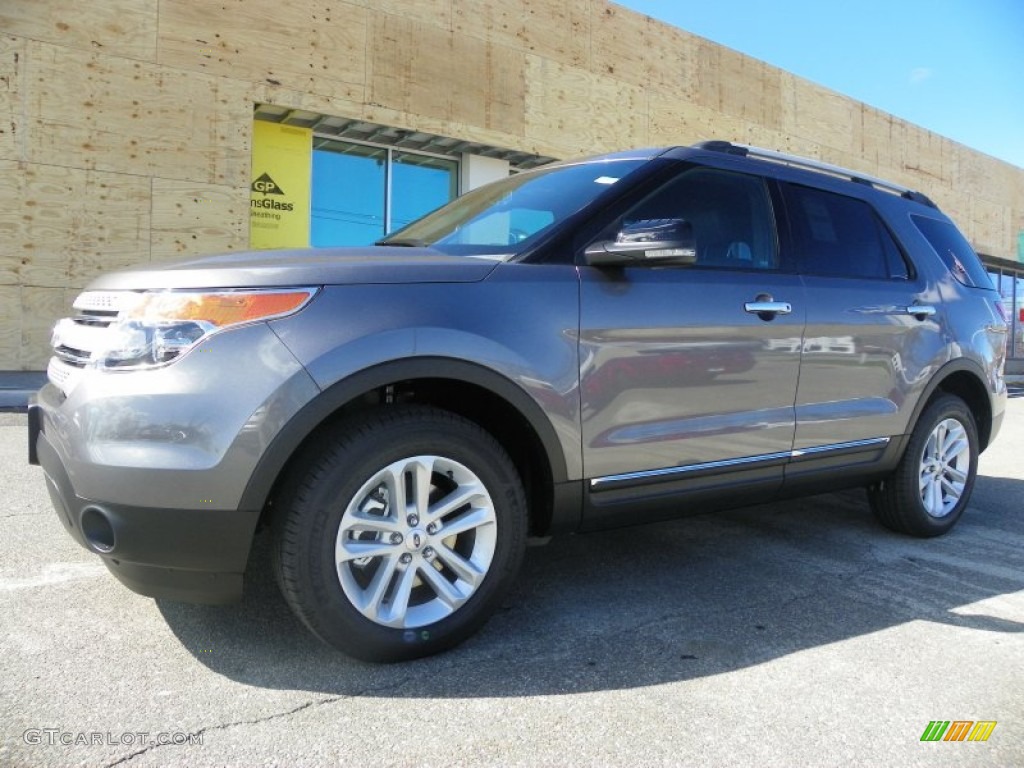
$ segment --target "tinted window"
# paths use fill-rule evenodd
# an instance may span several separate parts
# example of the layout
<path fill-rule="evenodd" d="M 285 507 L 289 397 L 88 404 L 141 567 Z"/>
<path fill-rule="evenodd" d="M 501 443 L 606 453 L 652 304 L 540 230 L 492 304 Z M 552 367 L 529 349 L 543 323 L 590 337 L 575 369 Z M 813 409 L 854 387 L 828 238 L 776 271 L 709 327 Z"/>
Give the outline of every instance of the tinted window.
<path fill-rule="evenodd" d="M 992 287 L 992 282 L 982 266 L 976 253 L 956 227 L 950 223 L 921 216 L 913 215 L 912 220 L 957 280 L 966 285 L 987 288 Z"/>
<path fill-rule="evenodd" d="M 869 205 L 860 200 L 812 188 L 786 185 L 786 195 L 798 259 L 803 272 L 811 274 L 865 278 L 906 278 L 910 275 L 907 264 L 892 236 Z"/>
<path fill-rule="evenodd" d="M 624 159 L 586 162 L 548 167 L 517 174 L 474 190 L 386 238 L 382 244 L 428 245 L 445 253 L 457 254 L 490 255 L 514 253 L 533 238 L 541 236 L 559 223 L 593 203 L 622 179 L 649 161 L 642 159 Z"/>
<path fill-rule="evenodd" d="M 687 171 L 661 187 L 631 209 L 604 232 L 601 239 L 612 239 L 620 228 L 641 220 L 660 219 L 684 219 L 691 224 L 697 245 L 698 266 L 721 267 L 744 269 L 773 269 L 778 267 L 778 255 L 770 200 L 762 178 L 705 168 Z"/>

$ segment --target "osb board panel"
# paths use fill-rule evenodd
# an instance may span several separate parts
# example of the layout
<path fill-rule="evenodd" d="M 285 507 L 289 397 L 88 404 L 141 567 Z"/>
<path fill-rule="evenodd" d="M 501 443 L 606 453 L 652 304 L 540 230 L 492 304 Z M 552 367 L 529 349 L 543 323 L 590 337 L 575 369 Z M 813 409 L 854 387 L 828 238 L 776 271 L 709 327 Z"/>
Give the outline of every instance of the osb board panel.
<path fill-rule="evenodd" d="M 860 103 L 787 73 L 780 75 L 782 112 L 781 130 L 786 133 L 807 138 L 821 145 L 846 153 L 854 152 L 854 124 L 860 120 Z"/>
<path fill-rule="evenodd" d="M 0 173 L 6 181 L 0 187 L 0 238 L 4 243 L 3 258 L 0 262 L 0 284 L 61 288 L 83 285 L 101 272 L 149 259 L 150 184 L 147 178 L 37 164 L 0 161 Z"/>
<path fill-rule="evenodd" d="M 187 255 L 214 253 L 247 248 L 248 244 L 249 193 L 247 189 L 156 178 L 152 180 L 152 205 L 151 256 L 153 261 Z"/>
<path fill-rule="evenodd" d="M 879 175 L 875 166 L 856 153 L 842 151 L 829 146 L 821 146 L 815 154 L 816 157 L 824 162 L 828 163 L 857 172 L 869 175 Z"/>
<path fill-rule="evenodd" d="M 372 105 L 515 134 L 523 135 L 524 105 L 524 53 L 464 35 L 456 35 L 432 26 L 386 14 L 376 14 L 373 19 L 371 65 L 368 100 Z"/>
<path fill-rule="evenodd" d="M 58 319 L 67 315 L 70 308 L 65 302 L 65 290 L 57 288 L 22 287 L 20 292 L 22 325 L 18 357 L 18 367 L 24 370 L 45 370 L 50 354 L 50 340 L 53 326 Z M 0 360 L 0 370 L 4 362 Z"/>
<path fill-rule="evenodd" d="M 20 159 L 23 142 L 24 126 L 22 120 L 22 98 L 24 89 L 23 84 L 27 43 L 24 39 L 7 36 L 0 36 L 0 159 Z"/>
<path fill-rule="evenodd" d="M 893 139 L 895 117 L 867 105 L 861 105 L 859 118 L 854 121 L 854 132 L 853 147 L 854 151 L 880 169 L 891 169 L 898 166 L 899 151 Z"/>
<path fill-rule="evenodd" d="M 673 94 L 678 100 L 692 100 L 696 57 L 697 38 L 683 31 L 610 3 L 594 2 L 591 26 L 591 69 L 598 74 L 611 76 L 642 87 Z"/>
<path fill-rule="evenodd" d="M 772 130 L 781 129 L 783 121 L 783 72 L 752 58 L 705 40 L 697 40 L 694 51 L 696 70 L 694 77 L 694 98 L 699 104 L 762 126 Z"/>
<path fill-rule="evenodd" d="M 954 192 L 948 188 L 940 188 L 936 190 L 923 190 L 936 204 L 942 212 L 953 220 L 969 240 L 970 238 L 967 234 L 966 224 L 969 218 L 970 204 L 970 198 Z"/>
<path fill-rule="evenodd" d="M 649 132 L 648 137 L 650 145 L 688 145 L 701 141 L 716 139 L 748 144 L 748 126 L 743 120 L 700 105 L 680 100 L 661 93 L 651 93 L 649 97 Z"/>
<path fill-rule="evenodd" d="M 182 179 L 241 186 L 248 182 L 250 125 L 253 105 L 246 96 L 246 84 L 224 78 L 174 70 L 147 63 L 31 42 L 28 49 L 27 106 L 29 119 L 28 160 L 81 168 Z"/>
<path fill-rule="evenodd" d="M 340 12 L 347 11 L 346 4 L 354 4 L 378 12 L 393 14 L 439 27 L 448 31 L 452 30 L 453 0 L 416 0 L 412 2 L 408 0 L 349 0 L 349 3 L 324 3 L 331 12 Z"/>
<path fill-rule="evenodd" d="M 904 170 L 913 178 L 917 187 L 924 190 L 952 186 L 952 178 L 954 174 L 954 154 L 952 142 L 944 137 L 906 124 L 905 129 L 903 160 Z"/>
<path fill-rule="evenodd" d="M 975 197 L 971 199 L 969 218 L 970 238 L 976 249 L 984 253 L 996 255 L 1012 254 L 1016 247 L 1016 233 L 1011 231 L 1012 212 L 1008 206 Z"/>
<path fill-rule="evenodd" d="M 955 187 L 977 197 L 992 201 L 1010 204 L 1017 210 L 1024 213 L 1024 170 L 1012 165 L 951 142 L 952 148 Z"/>
<path fill-rule="evenodd" d="M 993 158 L 985 157 L 983 163 L 988 166 L 988 185 L 979 197 L 1007 205 L 1024 217 L 1024 171 L 1011 164 Z M 959 167 L 958 157 L 963 148 L 954 142 L 950 142 L 951 148 L 952 161 L 955 168 Z"/>
<path fill-rule="evenodd" d="M 540 142 L 525 139 L 521 132 L 523 128 L 522 114 L 517 120 L 510 120 L 506 127 L 519 129 L 519 134 L 503 130 L 499 126 L 487 127 L 442 117 L 410 112 L 398 107 L 388 106 L 374 102 L 364 103 L 360 101 L 310 94 L 290 89 L 253 83 L 246 91 L 252 103 L 260 103 L 330 115 L 342 116 L 414 131 L 421 131 L 536 154 L 550 154 L 551 147 Z M 524 77 L 520 71 L 519 78 Z"/>
<path fill-rule="evenodd" d="M 158 58 L 161 64 L 194 71 L 203 71 L 240 80 L 264 82 L 330 96 L 350 94 L 352 84 L 362 86 L 365 80 L 366 43 L 368 11 L 364 8 L 329 0 L 228 0 L 222 3 L 197 3 L 193 0 L 164 0 L 161 5 Z"/>
<path fill-rule="evenodd" d="M 14 285 L 0 285 L 0 370 L 21 370 L 20 353 L 22 316 L 21 311 L 21 287 Z"/>
<path fill-rule="evenodd" d="M 821 145 L 805 137 L 797 136 L 766 128 L 755 123 L 750 123 L 748 129 L 749 143 L 754 146 L 762 147 L 781 152 L 817 159 L 822 159 L 824 151 Z"/>
<path fill-rule="evenodd" d="M 475 37 L 571 65 L 587 66 L 590 53 L 590 0 L 453 0 L 453 28 L 456 33 Z"/>
<path fill-rule="evenodd" d="M 0 5 L 0 29 L 10 34 L 47 42 L 62 46 L 151 61 L 155 60 L 157 19 L 159 0 L 109 0 L 82 2 L 70 2 L 66 0 L 4 0 Z"/>
<path fill-rule="evenodd" d="M 694 74 L 692 100 L 699 105 L 720 112 L 721 108 L 721 92 L 725 86 L 720 73 L 720 51 L 721 47 L 707 40 L 698 39 L 695 46 L 694 57 Z"/>
<path fill-rule="evenodd" d="M 647 125 L 647 99 L 643 88 L 585 70 L 564 66 L 540 57 L 527 56 L 527 137 L 545 141 L 561 149 L 556 155 L 568 157 L 589 153 L 649 145 Z"/>

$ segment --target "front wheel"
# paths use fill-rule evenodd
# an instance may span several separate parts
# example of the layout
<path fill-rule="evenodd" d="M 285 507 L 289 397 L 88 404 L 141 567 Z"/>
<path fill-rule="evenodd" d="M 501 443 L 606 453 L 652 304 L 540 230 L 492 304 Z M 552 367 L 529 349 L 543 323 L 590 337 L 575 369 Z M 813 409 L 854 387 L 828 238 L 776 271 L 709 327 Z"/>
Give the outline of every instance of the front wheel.
<path fill-rule="evenodd" d="M 968 503 L 976 477 L 979 444 L 975 420 L 964 402 L 956 396 L 945 394 L 938 397 L 925 409 L 913 431 L 903 457 L 891 476 L 868 490 L 869 501 L 876 516 L 883 525 L 897 531 L 921 537 L 932 537 L 946 533 L 957 523 Z"/>
<path fill-rule="evenodd" d="M 293 480 L 275 531 L 274 559 L 279 583 L 292 610 L 319 638 L 354 657 L 371 661 L 398 661 L 436 653 L 461 642 L 485 622 L 512 583 L 523 557 L 527 525 L 524 493 L 514 465 L 500 445 L 477 425 L 445 411 L 419 406 L 398 406 L 351 419 L 335 428 L 311 454 L 308 468 Z"/>

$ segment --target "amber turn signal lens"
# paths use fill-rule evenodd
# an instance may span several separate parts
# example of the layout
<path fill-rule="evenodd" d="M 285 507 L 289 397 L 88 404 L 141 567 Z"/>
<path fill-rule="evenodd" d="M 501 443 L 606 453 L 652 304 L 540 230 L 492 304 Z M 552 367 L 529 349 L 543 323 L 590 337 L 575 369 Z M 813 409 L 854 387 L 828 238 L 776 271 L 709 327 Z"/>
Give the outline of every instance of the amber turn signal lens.
<path fill-rule="evenodd" d="M 273 292 L 240 292 L 230 291 L 211 293 L 187 293 L 170 292 L 149 294 L 129 312 L 128 318 L 148 322 L 175 321 L 189 320 L 221 327 L 285 315 L 298 309 L 313 295 L 313 289 Z"/>

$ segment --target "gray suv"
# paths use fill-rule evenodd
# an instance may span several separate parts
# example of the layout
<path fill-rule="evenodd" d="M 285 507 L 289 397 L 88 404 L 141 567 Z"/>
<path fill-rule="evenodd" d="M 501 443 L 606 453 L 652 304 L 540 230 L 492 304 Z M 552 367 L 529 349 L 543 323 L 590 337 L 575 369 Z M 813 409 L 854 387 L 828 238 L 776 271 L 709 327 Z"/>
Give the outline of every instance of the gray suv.
<path fill-rule="evenodd" d="M 950 220 L 924 195 L 846 169 L 723 141 L 693 147 L 632 151 L 549 166 L 477 189 L 370 247 L 229 254 L 113 273 L 94 282 L 74 303 L 76 313 L 55 326 L 48 382 L 29 407 L 29 459 L 43 466 L 51 499 L 65 528 L 131 590 L 182 602 L 222 602 L 239 599 L 255 533 L 266 528 L 280 588 L 295 614 L 322 640 L 364 660 L 403 660 L 450 648 L 482 625 L 517 575 L 527 538 L 631 524 L 859 485 L 882 525 L 916 536 L 942 535 L 956 523 L 971 496 L 979 455 L 997 435 L 1004 413 L 1005 311 L 975 253 Z"/>

